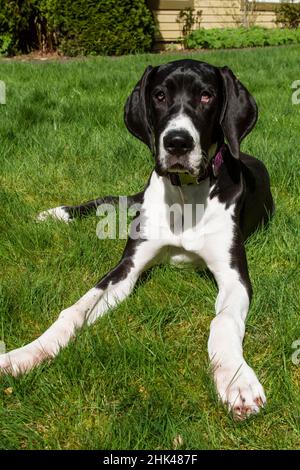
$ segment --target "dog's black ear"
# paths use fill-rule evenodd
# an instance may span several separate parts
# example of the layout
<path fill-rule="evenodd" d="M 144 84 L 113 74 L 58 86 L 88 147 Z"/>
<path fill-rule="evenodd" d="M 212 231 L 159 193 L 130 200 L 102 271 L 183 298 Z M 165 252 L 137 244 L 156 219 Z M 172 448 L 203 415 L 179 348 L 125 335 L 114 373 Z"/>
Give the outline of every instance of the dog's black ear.
<path fill-rule="evenodd" d="M 231 70 L 227 67 L 219 68 L 223 83 L 223 107 L 221 112 L 220 123 L 230 151 L 233 157 L 238 159 L 240 155 L 240 143 L 245 136 L 253 129 L 257 119 L 257 106 L 253 97 L 235 76 Z"/>
<path fill-rule="evenodd" d="M 149 93 L 148 89 L 149 79 L 154 69 L 152 66 L 148 66 L 144 72 L 143 76 L 137 84 L 126 102 L 124 112 L 124 118 L 127 129 L 136 137 L 146 144 L 154 154 L 154 145 L 153 132 L 149 115 L 150 110 L 149 107 Z"/>

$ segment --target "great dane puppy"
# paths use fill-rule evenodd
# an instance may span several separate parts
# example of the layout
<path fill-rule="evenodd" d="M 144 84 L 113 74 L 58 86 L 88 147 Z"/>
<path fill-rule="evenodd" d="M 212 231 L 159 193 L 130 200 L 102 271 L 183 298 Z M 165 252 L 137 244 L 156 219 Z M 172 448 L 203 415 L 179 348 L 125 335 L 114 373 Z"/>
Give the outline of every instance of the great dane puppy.
<path fill-rule="evenodd" d="M 259 411 L 266 401 L 263 388 L 252 369 L 245 361 L 242 348 L 246 318 L 252 294 L 244 245 L 246 237 L 269 220 L 274 208 L 268 173 L 263 163 L 255 158 L 240 151 L 240 142 L 253 128 L 257 119 L 257 107 L 254 99 L 228 67 L 219 68 L 196 60 L 180 60 L 156 67 L 148 66 L 126 102 L 125 111 L 125 123 L 129 131 L 148 146 L 155 159 L 155 166 L 144 191 L 128 198 L 129 205 L 140 203 L 137 215 L 138 222 L 131 231 L 121 260 L 112 270 L 72 306 L 62 311 L 56 321 L 37 339 L 25 346 L 0 356 L 0 367 L 3 372 L 15 375 L 26 372 L 46 359 L 55 357 L 84 324 L 91 324 L 129 295 L 142 272 L 154 264 L 162 261 L 204 263 L 215 277 L 219 291 L 215 304 L 216 315 L 211 324 L 208 345 L 208 352 L 218 396 L 238 420 Z M 105 203 L 116 203 L 119 198 L 111 196 L 97 199 L 78 206 L 61 206 L 41 213 L 38 219 L 42 220 L 49 216 L 66 221 L 88 213 Z M 178 230 L 178 222 L 185 221 L 185 206 L 193 209 L 189 222 Z M 170 207 L 175 205 L 176 209 L 170 218 Z M 202 209 L 195 215 L 193 211 L 196 206 Z"/>

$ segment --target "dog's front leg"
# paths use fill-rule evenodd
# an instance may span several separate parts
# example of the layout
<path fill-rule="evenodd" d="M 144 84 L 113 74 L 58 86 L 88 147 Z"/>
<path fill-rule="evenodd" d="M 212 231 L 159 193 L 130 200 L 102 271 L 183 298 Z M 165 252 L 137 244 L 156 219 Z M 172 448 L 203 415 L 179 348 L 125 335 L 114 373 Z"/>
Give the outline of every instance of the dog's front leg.
<path fill-rule="evenodd" d="M 208 345 L 208 350 L 213 372 L 214 379 L 219 397 L 232 413 L 236 419 L 242 419 L 253 413 L 257 413 L 266 400 L 263 388 L 252 369 L 246 362 L 243 356 L 243 349 L 242 345 L 245 332 L 245 322 L 251 298 L 251 286 L 248 274 L 246 256 L 241 236 L 236 236 L 230 250 L 226 250 L 226 240 L 217 237 L 211 237 L 205 251 L 205 256 L 207 265 L 217 281 L 219 291 L 216 302 L 216 315 L 211 324 Z"/>
<path fill-rule="evenodd" d="M 92 324 L 99 317 L 115 306 L 130 294 L 139 276 L 145 269 L 153 264 L 159 254 L 161 247 L 158 242 L 145 240 L 133 240 L 129 238 L 123 256 L 119 264 L 100 281 L 95 287 L 90 290 L 72 306 L 62 311 L 56 321 L 36 340 L 20 348 L 0 356 L 0 370 L 15 376 L 28 371 L 43 361 L 56 356 L 61 348 L 67 345 L 78 329 L 85 324 Z"/>

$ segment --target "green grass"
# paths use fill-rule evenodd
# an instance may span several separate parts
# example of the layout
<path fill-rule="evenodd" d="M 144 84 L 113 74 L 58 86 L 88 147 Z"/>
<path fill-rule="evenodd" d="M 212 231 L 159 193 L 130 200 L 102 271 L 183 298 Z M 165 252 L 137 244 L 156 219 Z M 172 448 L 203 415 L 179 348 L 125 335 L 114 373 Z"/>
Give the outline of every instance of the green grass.
<path fill-rule="evenodd" d="M 274 46 L 294 44 L 300 44 L 300 29 L 282 28 L 266 28 L 258 26 L 253 26 L 248 28 L 243 27 L 227 28 L 218 28 L 204 29 L 202 28 L 192 31 L 190 35 L 184 41 L 187 48 L 192 49 L 230 49 L 234 48 L 238 49 L 243 48 L 269 46 Z"/>
<path fill-rule="evenodd" d="M 218 403 L 209 374 L 206 347 L 210 322 L 213 318 L 216 287 L 209 277 L 187 268 L 157 267 L 137 287 L 132 296 L 111 313 L 83 332 L 50 364 L 45 364 L 22 378 L 0 377 L 0 449 L 59 449 L 119 449 L 172 448 L 175 436 L 182 435 L 184 449 L 288 449 L 300 446 L 300 367 L 291 362 L 292 342 L 300 338 L 299 299 L 299 159 L 300 107 L 291 104 L 291 83 L 299 78 L 299 46 L 255 50 L 218 52 L 189 55 L 213 64 L 230 66 L 256 97 L 260 111 L 260 118 L 255 129 L 243 144 L 243 149 L 260 157 L 269 169 L 277 208 L 276 215 L 269 227 L 253 236 L 247 243 L 249 267 L 254 289 L 254 298 L 248 318 L 245 341 L 245 355 L 263 383 L 269 403 L 261 415 L 241 423 L 234 422 Z M 130 135 L 123 124 L 123 103 L 148 63 L 158 64 L 181 56 L 175 54 L 51 61 L 1 60 L 0 77 L 7 84 L 7 105 L 1 105 L 0 146 L 1 171 L 0 234 L 1 291 L 0 296 L 0 337 L 11 350 L 35 338 L 51 324 L 61 310 L 75 301 L 119 260 L 125 241 L 98 240 L 96 232 L 97 217 L 91 217 L 66 225 L 52 221 L 37 225 L 34 219 L 39 211 L 65 203 L 77 203 L 96 196 L 114 193 L 129 194 L 142 189 L 153 165 L 147 148 Z M 6 394 L 10 386 L 13 394 Z"/>

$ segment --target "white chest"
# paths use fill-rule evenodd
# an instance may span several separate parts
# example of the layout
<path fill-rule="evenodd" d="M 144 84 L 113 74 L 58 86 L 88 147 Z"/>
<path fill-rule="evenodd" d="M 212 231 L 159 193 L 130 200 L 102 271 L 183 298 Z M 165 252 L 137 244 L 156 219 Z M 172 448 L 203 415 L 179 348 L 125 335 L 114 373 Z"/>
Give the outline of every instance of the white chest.
<path fill-rule="evenodd" d="M 163 245 L 175 247 L 184 251 L 196 254 L 200 257 L 202 251 L 216 235 L 224 234 L 224 237 L 231 240 L 233 223 L 232 218 L 233 208 L 226 209 L 224 204 L 220 203 L 217 198 L 209 199 L 210 188 L 208 179 L 197 185 L 173 186 L 167 178 L 160 177 L 154 172 L 150 180 L 150 184 L 145 192 L 144 201 L 142 210 L 143 220 L 143 233 L 147 239 L 159 240 Z"/>

